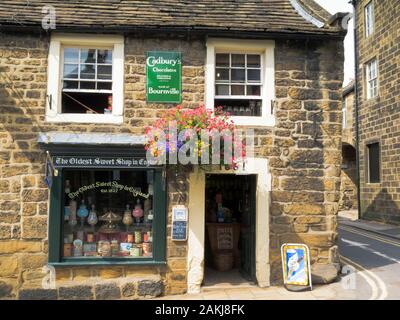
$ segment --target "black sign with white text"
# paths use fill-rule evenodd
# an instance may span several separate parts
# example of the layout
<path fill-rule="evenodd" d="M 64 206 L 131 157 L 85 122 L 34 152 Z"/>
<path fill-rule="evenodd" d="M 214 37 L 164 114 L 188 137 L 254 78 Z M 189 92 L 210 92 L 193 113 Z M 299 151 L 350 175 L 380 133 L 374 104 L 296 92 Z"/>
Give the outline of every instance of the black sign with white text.
<path fill-rule="evenodd" d="M 147 160 L 143 158 L 139 159 L 131 157 L 107 157 L 85 156 L 53 156 L 53 162 L 56 167 L 63 167 L 86 168 L 101 168 L 105 167 L 122 168 L 146 167 L 150 166 Z"/>

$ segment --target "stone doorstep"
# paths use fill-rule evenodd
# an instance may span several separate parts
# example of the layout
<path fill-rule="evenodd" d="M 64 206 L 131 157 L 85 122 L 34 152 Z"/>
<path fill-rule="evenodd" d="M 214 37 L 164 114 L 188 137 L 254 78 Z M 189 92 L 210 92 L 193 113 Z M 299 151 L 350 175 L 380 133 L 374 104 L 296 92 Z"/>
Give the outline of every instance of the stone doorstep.
<path fill-rule="evenodd" d="M 130 277 L 107 280 L 97 277 L 93 277 L 86 280 L 78 281 L 69 280 L 58 282 L 56 289 L 44 289 L 38 286 L 23 286 L 19 291 L 19 300 L 54 300 L 58 299 L 71 300 L 92 300 L 135 299 L 141 299 L 154 298 L 160 296 L 164 293 L 165 286 L 161 277 L 155 275 L 146 277 Z"/>

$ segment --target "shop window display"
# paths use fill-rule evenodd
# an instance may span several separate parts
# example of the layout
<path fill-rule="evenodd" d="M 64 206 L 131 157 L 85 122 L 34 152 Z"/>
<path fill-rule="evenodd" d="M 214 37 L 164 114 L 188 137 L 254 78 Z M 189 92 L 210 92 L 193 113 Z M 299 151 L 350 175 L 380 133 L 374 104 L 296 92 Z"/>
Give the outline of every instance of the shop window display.
<path fill-rule="evenodd" d="M 99 258 L 111 259 L 116 258 L 136 259 L 153 257 L 153 198 L 154 172 L 150 170 L 65 170 L 63 177 L 64 195 L 63 250 L 62 255 L 64 259 L 71 259 L 84 258 L 88 259 Z"/>

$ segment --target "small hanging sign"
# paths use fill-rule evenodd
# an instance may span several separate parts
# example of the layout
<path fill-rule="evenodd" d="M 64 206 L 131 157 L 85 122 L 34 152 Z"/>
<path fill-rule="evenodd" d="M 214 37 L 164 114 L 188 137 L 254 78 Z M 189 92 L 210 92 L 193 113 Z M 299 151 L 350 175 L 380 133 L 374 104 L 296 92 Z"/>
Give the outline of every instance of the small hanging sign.
<path fill-rule="evenodd" d="M 46 158 L 45 177 L 45 182 L 49 189 L 50 188 L 51 188 L 54 176 L 58 176 L 58 170 L 56 169 L 55 168 L 51 157 L 48 151 L 46 152 L 47 156 Z"/>
<path fill-rule="evenodd" d="M 172 226 L 171 230 L 172 234 L 171 236 L 173 241 L 186 241 L 187 239 L 187 233 L 188 215 L 188 211 L 186 207 L 184 206 L 176 206 L 172 208 Z"/>
<path fill-rule="evenodd" d="M 310 288 L 312 291 L 311 275 L 310 260 L 309 249 L 307 245 L 303 244 L 283 244 L 281 248 L 281 252 L 283 271 L 283 276 L 285 287 L 290 291 L 293 287 L 297 287 L 297 290 L 292 291 L 298 291 L 302 287 L 305 289 Z"/>

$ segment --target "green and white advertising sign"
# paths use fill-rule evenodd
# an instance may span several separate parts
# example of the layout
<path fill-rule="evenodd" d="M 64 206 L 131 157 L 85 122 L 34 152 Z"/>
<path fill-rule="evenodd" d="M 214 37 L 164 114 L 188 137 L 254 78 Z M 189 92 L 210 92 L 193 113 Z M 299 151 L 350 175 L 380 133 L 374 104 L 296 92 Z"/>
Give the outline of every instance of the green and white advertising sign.
<path fill-rule="evenodd" d="M 146 63 L 146 74 L 147 78 L 146 91 L 147 102 L 168 103 L 181 103 L 182 97 L 182 73 L 181 52 L 175 52 L 150 51 L 152 52 L 147 52 Z"/>

